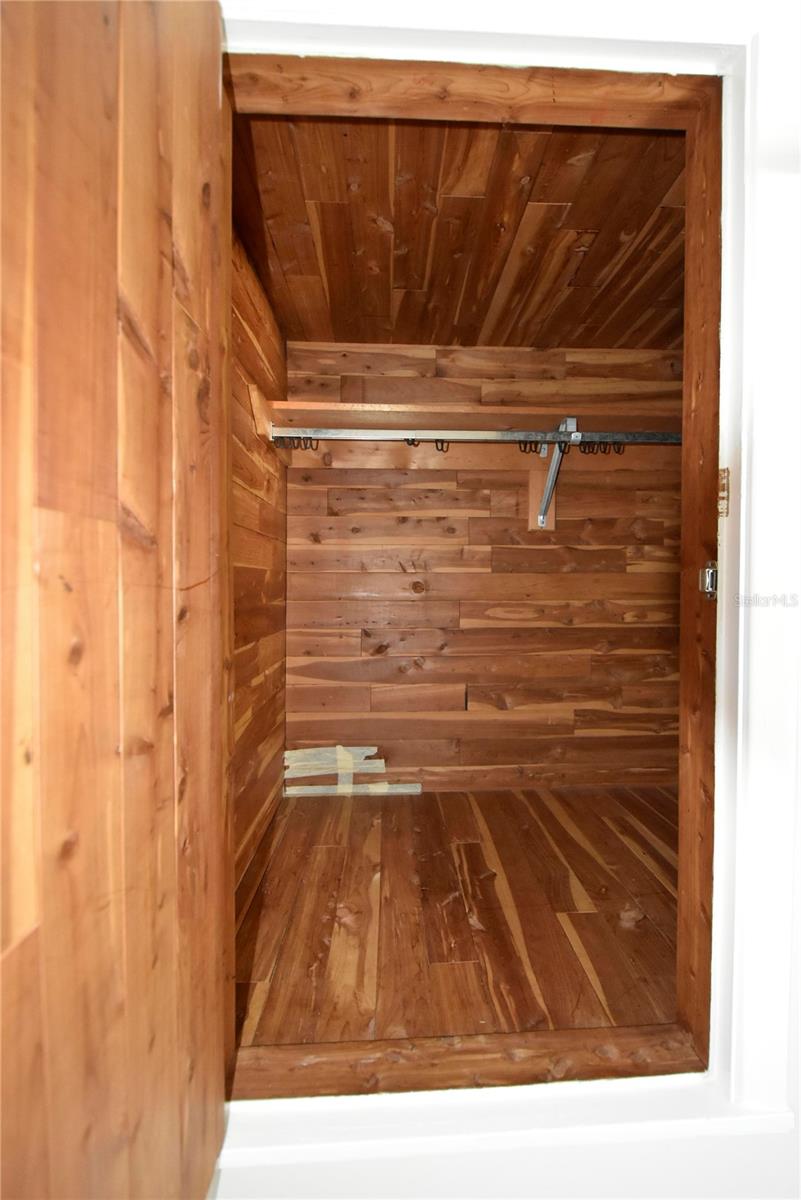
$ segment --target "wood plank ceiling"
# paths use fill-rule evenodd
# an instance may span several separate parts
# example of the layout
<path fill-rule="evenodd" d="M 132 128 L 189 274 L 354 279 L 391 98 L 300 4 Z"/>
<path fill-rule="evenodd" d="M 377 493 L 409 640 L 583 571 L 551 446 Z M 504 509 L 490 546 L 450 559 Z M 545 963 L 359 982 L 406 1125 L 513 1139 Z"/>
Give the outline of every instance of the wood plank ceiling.
<path fill-rule="evenodd" d="M 547 347 L 676 348 L 681 344 L 683 314 L 684 136 L 672 133 L 536 128 L 403 121 L 257 118 L 238 117 L 234 153 L 234 210 L 237 226 L 264 283 L 285 335 L 296 340 Z"/>

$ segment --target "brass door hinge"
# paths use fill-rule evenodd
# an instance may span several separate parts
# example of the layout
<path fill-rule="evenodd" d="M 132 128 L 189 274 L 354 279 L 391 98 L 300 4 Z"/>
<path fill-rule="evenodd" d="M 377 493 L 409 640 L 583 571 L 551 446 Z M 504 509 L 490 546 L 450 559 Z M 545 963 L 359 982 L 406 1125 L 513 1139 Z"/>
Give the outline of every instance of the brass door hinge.
<path fill-rule="evenodd" d="M 730 468 L 723 468 L 719 470 L 718 491 L 718 514 L 719 518 L 728 517 L 730 508 Z"/>

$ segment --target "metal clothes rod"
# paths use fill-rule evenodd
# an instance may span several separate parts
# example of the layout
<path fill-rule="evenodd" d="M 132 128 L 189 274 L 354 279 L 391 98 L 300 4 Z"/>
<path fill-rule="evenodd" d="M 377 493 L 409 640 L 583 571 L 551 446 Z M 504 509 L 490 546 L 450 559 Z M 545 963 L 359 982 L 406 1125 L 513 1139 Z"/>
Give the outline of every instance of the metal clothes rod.
<path fill-rule="evenodd" d="M 615 431 L 597 432 L 578 431 L 576 417 L 565 417 L 557 430 L 541 431 L 517 430 L 433 430 L 427 429 L 383 430 L 282 427 L 271 425 L 269 434 L 274 443 L 315 450 L 320 440 L 407 442 L 413 446 L 423 442 L 435 442 L 437 450 L 446 451 L 451 443 L 514 443 L 530 453 L 535 447 L 542 457 L 547 457 L 547 445 L 552 443 L 553 449 L 538 513 L 538 528 L 545 528 L 548 513 L 555 491 L 563 458 L 572 446 L 599 446 L 608 451 L 612 446 L 621 448 L 627 445 L 681 445 L 680 433 Z"/>
<path fill-rule="evenodd" d="M 281 427 L 272 425 L 270 429 L 271 441 L 278 442 L 334 440 L 353 441 L 428 442 L 453 443 L 459 442 L 486 443 L 518 443 L 535 442 L 547 444 L 570 445 L 606 443 L 612 445 L 681 445 L 681 434 L 665 432 L 591 432 L 558 430 L 554 431 L 506 430 L 501 431 L 408 429 L 404 430 L 297 427 Z"/>

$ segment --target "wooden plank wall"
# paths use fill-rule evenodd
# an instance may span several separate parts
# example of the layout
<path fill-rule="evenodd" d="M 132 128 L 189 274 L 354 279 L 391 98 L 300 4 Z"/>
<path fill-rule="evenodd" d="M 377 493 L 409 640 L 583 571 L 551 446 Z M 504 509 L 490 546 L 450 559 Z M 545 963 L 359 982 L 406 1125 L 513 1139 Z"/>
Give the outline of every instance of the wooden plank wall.
<path fill-rule="evenodd" d="M 3 1195 L 11 1197 L 200 1197 L 206 1193 L 223 1132 L 223 975 L 226 938 L 223 635 L 226 534 L 222 527 L 226 386 L 229 109 L 220 105 L 220 11 L 212 4 L 16 4 L 2 7 L 3 221 L 3 942 Z"/>
<path fill-rule="evenodd" d="M 453 446 L 446 456 L 425 445 L 327 442 L 314 451 L 295 451 L 288 476 L 287 743 L 290 748 L 340 743 L 377 744 L 393 780 L 415 780 L 434 790 L 497 788 L 529 782 L 676 784 L 680 450 L 676 447 L 628 448 L 623 456 L 567 455 L 558 490 L 555 532 L 528 531 L 528 463 L 514 446 Z M 450 401 L 458 425 L 488 391 L 527 396 L 532 424 L 541 416 L 550 426 L 580 403 L 600 427 L 652 420 L 657 427 L 677 419 L 681 401 L 680 360 L 668 352 L 590 352 L 289 344 L 289 408 L 304 409 L 307 392 L 317 389 L 320 424 L 333 424 L 340 397 L 353 390 L 391 399 L 395 409 L 424 411 L 427 396 L 449 382 L 479 395 Z M 374 424 L 387 419 L 377 400 Z M 546 377 L 547 391 L 529 387 Z"/>
<path fill-rule="evenodd" d="M 242 918 L 257 888 L 265 862 L 259 848 L 282 792 L 285 735 L 286 467 L 281 453 L 257 434 L 259 414 L 265 407 L 286 398 L 286 347 L 262 288 L 241 244 L 235 239 L 233 251 L 232 304 L 232 412 L 231 435 L 232 492 L 231 499 L 231 555 L 233 575 L 234 671 L 232 694 L 234 738 L 232 761 L 233 827 L 237 918 Z"/>
<path fill-rule="evenodd" d="M 556 349 L 542 351 L 515 347 L 463 347 L 289 342 L 290 365 L 287 400 L 273 406 L 273 417 L 279 426 L 382 428 L 551 429 L 566 415 L 575 415 L 585 431 L 609 429 L 681 431 L 682 363 L 680 351 Z"/>

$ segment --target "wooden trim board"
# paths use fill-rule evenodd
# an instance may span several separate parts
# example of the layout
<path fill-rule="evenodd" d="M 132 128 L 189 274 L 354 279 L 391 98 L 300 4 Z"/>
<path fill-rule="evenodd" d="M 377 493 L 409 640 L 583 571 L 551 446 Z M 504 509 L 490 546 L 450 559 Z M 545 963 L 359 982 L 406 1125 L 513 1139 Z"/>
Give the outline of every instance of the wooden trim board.
<path fill-rule="evenodd" d="M 721 140 L 721 82 L 720 78 L 607 72 L 265 55 L 232 55 L 227 59 L 227 78 L 237 112 L 263 115 L 400 118 L 624 128 L 679 129 L 686 133 L 687 241 L 685 273 L 685 359 L 684 363 L 681 628 L 680 807 L 678 997 L 680 1019 L 690 1032 L 697 1055 L 695 1070 L 708 1061 L 709 1036 L 714 770 L 714 702 L 716 606 L 698 594 L 698 571 L 708 559 L 716 559 L 719 372 Z M 404 1086 L 431 1086 L 418 1080 Z M 611 1066 L 600 1074 L 617 1073 Z"/>
<path fill-rule="evenodd" d="M 699 592 L 699 570 L 718 557 L 718 492 L 721 158 L 721 91 L 719 79 L 709 79 L 703 104 L 687 131 L 686 167 L 687 213 L 685 264 L 685 321 L 683 391 L 681 537 L 679 753 L 679 883 L 677 965 L 678 1014 L 692 1032 L 700 1058 L 708 1062 L 711 983 L 711 946 L 716 646 L 717 604 Z"/>
<path fill-rule="evenodd" d="M 312 116 L 482 122 L 486 123 L 563 125 L 620 128 L 687 129 L 697 111 L 704 106 L 710 83 L 710 77 L 547 68 L 516 68 L 465 64 L 334 58 L 311 58 L 286 55 L 236 54 L 227 56 L 227 80 L 237 112 L 258 115 Z"/>
<path fill-rule="evenodd" d="M 240 1049 L 233 1086 L 233 1099 L 293 1097 L 515 1085 L 553 1081 L 670 1074 L 703 1070 L 704 1064 L 695 1051 L 691 1035 L 678 1024 L 625 1028 L 576 1030 L 401 1040 L 252 1047 Z"/>

